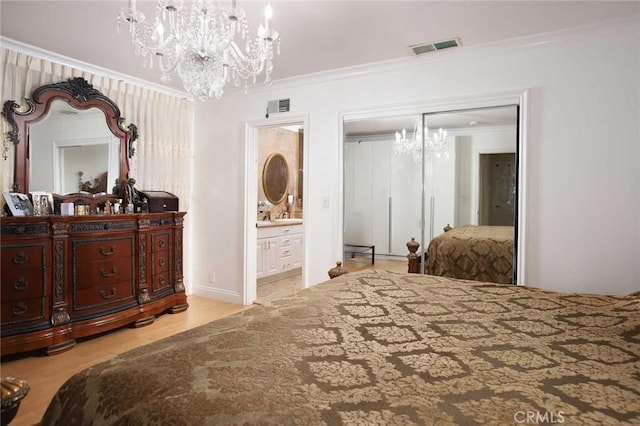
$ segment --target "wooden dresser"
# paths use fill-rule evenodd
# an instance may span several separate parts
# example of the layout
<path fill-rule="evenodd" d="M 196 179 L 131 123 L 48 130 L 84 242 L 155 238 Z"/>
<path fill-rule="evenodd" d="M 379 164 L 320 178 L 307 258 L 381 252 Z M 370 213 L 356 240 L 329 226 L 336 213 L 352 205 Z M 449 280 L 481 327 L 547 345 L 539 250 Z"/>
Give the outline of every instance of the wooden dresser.
<path fill-rule="evenodd" d="M 5 355 L 37 349 L 46 348 L 46 354 L 54 354 L 71 348 L 78 338 L 92 335 L 129 324 L 140 326 L 152 323 L 156 315 L 168 311 L 174 313 L 184 311 L 188 306 L 183 283 L 183 220 L 185 213 L 169 212 L 165 213 L 76 216 L 1 217 L 1 355 Z"/>

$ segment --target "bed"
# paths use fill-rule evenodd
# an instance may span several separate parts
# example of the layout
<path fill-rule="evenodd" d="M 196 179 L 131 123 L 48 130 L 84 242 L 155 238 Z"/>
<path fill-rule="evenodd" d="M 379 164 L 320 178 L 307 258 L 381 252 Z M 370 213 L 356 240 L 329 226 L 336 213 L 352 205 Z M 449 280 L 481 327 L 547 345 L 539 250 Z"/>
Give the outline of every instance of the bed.
<path fill-rule="evenodd" d="M 427 250 L 424 274 L 479 281 L 508 284 L 513 282 L 514 230 L 513 226 L 486 226 L 464 225 L 453 228 L 445 228 L 445 232 L 432 239 Z M 412 266 L 410 258 L 409 272 L 419 272 L 419 266 L 416 261 Z"/>
<path fill-rule="evenodd" d="M 131 351 L 76 374 L 59 389 L 45 413 L 42 424 L 170 424 L 174 425 L 265 424 L 320 425 L 363 424 L 515 424 L 534 418 L 569 424 L 640 424 L 640 294 L 623 297 L 552 292 L 534 288 L 459 280 L 442 277 L 369 270 L 349 273 L 285 298 L 267 303 Z"/>

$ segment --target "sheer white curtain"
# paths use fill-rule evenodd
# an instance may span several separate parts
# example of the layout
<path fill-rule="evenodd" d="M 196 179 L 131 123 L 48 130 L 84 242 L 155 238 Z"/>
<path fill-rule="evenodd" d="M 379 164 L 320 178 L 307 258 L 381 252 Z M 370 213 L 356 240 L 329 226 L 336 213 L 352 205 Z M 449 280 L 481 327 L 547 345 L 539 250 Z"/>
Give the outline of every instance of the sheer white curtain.
<path fill-rule="evenodd" d="M 74 77 L 82 77 L 117 104 L 126 123 L 135 123 L 138 128 L 138 139 L 135 144 L 136 152 L 130 163 L 130 177 L 136 178 L 136 188 L 140 189 L 168 191 L 179 197 L 181 212 L 188 209 L 190 181 L 190 143 L 193 131 L 193 103 L 189 100 L 180 98 L 111 78 L 98 75 L 28 54 L 0 47 L 2 62 L 0 78 L 2 85 L 2 101 L 13 100 L 20 104 L 24 104 L 24 98 L 29 98 L 34 89 L 44 84 L 54 83 L 67 80 Z M 3 149 L 7 149 L 6 160 L 0 157 L 2 181 L 2 191 L 10 190 L 13 180 L 13 145 L 7 138 L 8 125 L 3 118 L 2 122 L 3 138 Z"/>

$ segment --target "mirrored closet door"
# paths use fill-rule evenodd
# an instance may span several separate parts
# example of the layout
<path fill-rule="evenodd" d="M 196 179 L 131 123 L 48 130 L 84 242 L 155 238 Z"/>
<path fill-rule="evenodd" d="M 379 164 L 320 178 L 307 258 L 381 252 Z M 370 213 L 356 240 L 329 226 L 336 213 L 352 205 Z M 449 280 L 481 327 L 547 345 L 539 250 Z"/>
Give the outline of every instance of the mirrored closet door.
<path fill-rule="evenodd" d="M 421 192 L 422 184 L 421 149 L 409 151 L 414 148 L 408 146 L 406 151 L 399 146 L 407 138 L 412 138 L 415 123 L 421 122 L 421 115 L 385 119 L 361 120 L 345 123 L 344 164 L 344 232 L 345 254 L 350 256 L 370 246 L 375 246 L 376 255 L 397 256 L 406 256 L 406 244 L 408 236 L 415 235 L 420 229 Z"/>
<path fill-rule="evenodd" d="M 432 239 L 443 233 L 445 228 L 472 225 L 513 227 L 515 236 L 517 229 L 518 111 L 516 105 L 344 121 L 344 251 L 345 259 L 368 254 L 367 249 L 374 246 L 376 255 L 406 261 L 407 250 L 406 243 L 414 236 L 422 248 L 427 247 Z"/>

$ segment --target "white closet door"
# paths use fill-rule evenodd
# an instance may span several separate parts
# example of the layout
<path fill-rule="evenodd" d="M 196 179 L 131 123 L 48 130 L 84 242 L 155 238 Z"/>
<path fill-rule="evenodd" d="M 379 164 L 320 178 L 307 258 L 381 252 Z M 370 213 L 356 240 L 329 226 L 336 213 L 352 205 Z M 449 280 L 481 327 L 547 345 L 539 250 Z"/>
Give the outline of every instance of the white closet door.
<path fill-rule="evenodd" d="M 372 173 L 370 178 L 372 187 L 372 210 L 373 216 L 372 231 L 373 241 L 369 244 L 374 244 L 376 248 L 376 253 L 385 254 L 389 254 L 390 222 L 390 215 L 389 206 L 391 194 L 390 179 L 391 165 L 390 158 L 393 154 L 391 141 L 385 140 L 377 140 L 368 143 L 372 146 Z"/>
<path fill-rule="evenodd" d="M 431 193 L 434 198 L 434 237 L 444 232 L 443 229 L 446 225 L 454 226 L 455 220 L 456 186 L 456 146 L 454 137 L 448 136 L 449 142 L 447 151 L 449 155 L 440 157 L 434 157 L 429 160 L 432 164 L 433 172 L 431 189 Z"/>
<path fill-rule="evenodd" d="M 412 237 L 419 239 L 420 231 L 422 177 L 421 164 L 410 154 L 398 155 L 394 154 L 392 149 L 389 156 L 391 168 L 390 181 L 392 204 L 390 225 L 391 243 L 391 250 L 389 254 L 397 256 L 405 256 L 409 253 L 406 244 Z"/>
<path fill-rule="evenodd" d="M 350 142 L 345 144 L 344 192 L 345 196 L 344 235 L 344 243 L 360 245 L 372 244 L 373 214 L 372 193 L 373 189 L 371 181 L 372 171 L 372 148 L 370 143 L 364 143 Z"/>

